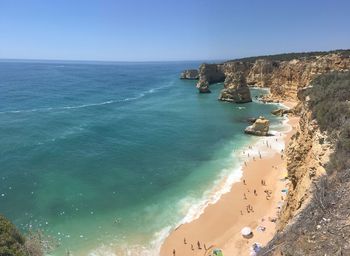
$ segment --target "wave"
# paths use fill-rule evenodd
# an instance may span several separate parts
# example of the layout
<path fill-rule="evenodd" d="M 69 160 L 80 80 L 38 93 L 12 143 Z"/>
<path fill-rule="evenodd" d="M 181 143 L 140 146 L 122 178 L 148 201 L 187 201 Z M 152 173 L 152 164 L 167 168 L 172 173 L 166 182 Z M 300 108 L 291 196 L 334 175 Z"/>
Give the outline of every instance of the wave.
<path fill-rule="evenodd" d="M 37 108 L 20 110 L 16 110 L 0 111 L 0 114 L 17 113 L 22 113 L 39 112 L 56 111 L 63 110 L 76 109 L 92 107 L 124 102 L 134 101 L 142 98 L 149 94 L 151 94 L 155 93 L 160 90 L 167 88 L 173 85 L 173 83 L 169 83 L 168 85 L 149 89 L 149 90 L 145 91 L 134 97 L 130 97 L 122 99 L 116 100 L 110 100 L 102 102 L 85 104 L 73 106 L 52 107 L 41 108 Z"/>
<path fill-rule="evenodd" d="M 90 252 L 89 256 L 106 256 L 129 255 L 133 255 L 150 256 L 159 255 L 161 247 L 164 242 L 171 232 L 184 224 L 189 223 L 200 217 L 208 206 L 219 201 L 222 196 L 230 191 L 233 184 L 242 180 L 244 162 L 250 160 L 254 157 L 258 158 L 260 155 L 264 157 L 272 156 L 276 152 L 281 152 L 281 150 L 285 148 L 284 139 L 291 126 L 287 123 L 289 118 L 282 118 L 283 122 L 278 124 L 283 131 L 271 131 L 277 136 L 253 138 L 254 139 L 239 149 L 232 150 L 230 155 L 231 161 L 231 168 L 222 168 L 219 175 L 214 181 L 210 189 L 204 192 L 200 198 L 193 197 L 189 196 L 182 199 L 178 202 L 178 209 L 182 209 L 185 213 L 181 219 L 172 225 L 164 227 L 153 235 L 153 240 L 147 245 L 126 245 L 121 249 L 122 253 L 121 254 L 115 253 L 115 250 L 104 246 Z M 267 144 L 270 146 L 268 150 Z"/>

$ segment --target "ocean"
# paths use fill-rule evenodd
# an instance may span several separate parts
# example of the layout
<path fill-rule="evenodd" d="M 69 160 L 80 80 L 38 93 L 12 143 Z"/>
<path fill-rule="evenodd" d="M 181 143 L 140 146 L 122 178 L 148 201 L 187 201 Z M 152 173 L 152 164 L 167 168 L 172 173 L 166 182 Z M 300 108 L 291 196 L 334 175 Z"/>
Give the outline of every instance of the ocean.
<path fill-rule="evenodd" d="M 218 199 L 221 193 L 227 191 L 232 183 L 240 179 L 242 162 L 237 153 L 258 138 L 243 134 L 248 118 L 263 115 L 269 118 L 273 129 L 280 129 L 281 118 L 275 117 L 269 113 L 277 106 L 255 102 L 237 105 L 218 101 L 217 97 L 224 84 L 211 85 L 212 94 L 198 94 L 194 81 L 179 80 L 181 70 L 199 67 L 200 62 L 162 62 L 138 63 L 39 61 L 0 61 L 0 212 L 12 221 L 24 232 L 31 230 L 41 230 L 57 242 L 59 246 L 51 255 L 67 255 L 69 251 L 74 255 L 156 255 L 163 240 L 172 228 L 197 217 L 205 205 Z M 267 92 L 260 89 L 252 89 L 253 96 Z"/>

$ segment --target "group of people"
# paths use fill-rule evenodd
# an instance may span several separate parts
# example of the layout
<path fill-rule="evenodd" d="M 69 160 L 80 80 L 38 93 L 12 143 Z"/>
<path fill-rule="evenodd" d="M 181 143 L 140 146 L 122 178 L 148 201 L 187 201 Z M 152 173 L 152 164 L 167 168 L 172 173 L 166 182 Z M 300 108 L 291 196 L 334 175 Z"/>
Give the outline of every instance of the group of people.
<path fill-rule="evenodd" d="M 268 200 L 270 199 L 272 195 L 272 191 L 270 190 L 265 189 L 264 192 L 266 195 L 266 200 Z M 246 207 L 246 209 L 247 213 L 254 212 L 254 210 L 253 208 L 249 203 Z M 263 178 L 261 181 L 261 185 L 266 186 L 266 182 Z M 255 189 L 254 188 L 253 192 L 255 196 L 258 196 L 257 190 Z M 245 192 L 243 195 L 243 199 L 246 200 L 247 200 L 247 196 Z M 246 181 L 247 180 L 243 179 L 243 184 L 246 185 L 247 185 Z M 243 215 L 243 211 L 242 210 L 240 211 L 241 215 Z M 248 191 L 249 193 L 249 188 Z"/>
<path fill-rule="evenodd" d="M 202 250 L 202 247 L 200 241 L 197 241 L 197 248 L 198 250 Z M 195 249 L 194 245 L 192 243 L 190 246 L 192 251 L 196 250 Z M 203 248 L 206 252 L 208 249 L 208 247 L 207 249 L 206 244 L 203 244 Z M 176 254 L 176 250 L 174 248 L 173 250 L 173 256 L 177 255 Z M 185 237 L 183 241 L 185 245 L 187 245 L 187 241 Z"/>

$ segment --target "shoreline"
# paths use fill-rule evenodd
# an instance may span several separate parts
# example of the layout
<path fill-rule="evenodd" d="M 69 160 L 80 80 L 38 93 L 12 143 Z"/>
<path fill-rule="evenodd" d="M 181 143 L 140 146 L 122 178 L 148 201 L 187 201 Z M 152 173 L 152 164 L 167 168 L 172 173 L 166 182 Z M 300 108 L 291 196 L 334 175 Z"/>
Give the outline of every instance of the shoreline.
<path fill-rule="evenodd" d="M 298 121 L 298 117 L 287 117 L 287 123 L 290 127 L 290 130 L 281 132 L 280 135 L 269 137 L 262 137 L 238 156 L 246 158 L 242 171 L 241 179 L 232 184 L 229 191 L 221 196 L 216 202 L 207 206 L 199 217 L 190 222 L 181 224 L 171 231 L 163 243 L 160 250 L 160 255 L 173 255 L 174 248 L 177 255 L 205 255 L 209 252 L 208 248 L 222 248 L 224 255 L 249 255 L 251 245 L 255 242 L 264 245 L 272 238 L 275 232 L 275 223 L 268 220 L 277 218 L 277 206 L 282 207 L 284 197 L 281 191 L 287 187 L 287 180 L 281 181 L 286 175 L 286 162 L 282 159 L 279 145 L 281 144 L 283 148 L 287 145 L 291 136 L 295 130 L 294 128 Z M 241 236 L 240 231 L 244 226 L 249 226 L 255 235 L 250 239 L 245 239 Z M 294 102 L 281 102 L 284 106 L 293 107 Z M 265 226 L 265 231 L 256 231 L 257 226 Z M 268 201 L 266 197 L 265 189 L 272 193 Z M 253 212 L 248 213 L 246 208 L 249 205 L 253 207 Z M 261 180 L 265 180 L 266 186 L 261 185 Z M 264 169 L 257 174 L 256 169 Z M 197 242 L 199 242 L 201 249 L 198 249 Z M 246 185 L 242 184 L 245 179 Z M 257 194 L 253 195 L 255 189 Z M 267 141 L 269 146 L 265 146 Z M 193 250 L 190 248 L 193 244 Z"/>

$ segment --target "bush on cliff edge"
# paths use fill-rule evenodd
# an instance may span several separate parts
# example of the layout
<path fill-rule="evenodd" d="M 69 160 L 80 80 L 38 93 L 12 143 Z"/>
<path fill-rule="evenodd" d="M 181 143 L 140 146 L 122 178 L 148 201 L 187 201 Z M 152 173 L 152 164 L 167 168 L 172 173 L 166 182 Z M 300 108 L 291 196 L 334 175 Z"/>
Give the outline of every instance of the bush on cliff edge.
<path fill-rule="evenodd" d="M 14 225 L 4 217 L 5 216 L 0 215 L 0 255 L 3 256 L 27 256 L 27 254 L 24 246 L 25 242 L 25 238 L 21 235 Z"/>
<path fill-rule="evenodd" d="M 319 76 L 312 83 L 312 87 L 309 94 L 310 98 L 309 104 L 313 114 L 313 116 L 317 121 L 322 131 L 326 131 L 335 146 L 335 152 L 332 154 L 329 165 L 327 169 L 329 173 L 333 173 L 335 171 L 340 171 L 350 166 L 350 87 L 350 72 L 344 73 L 331 73 Z"/>

